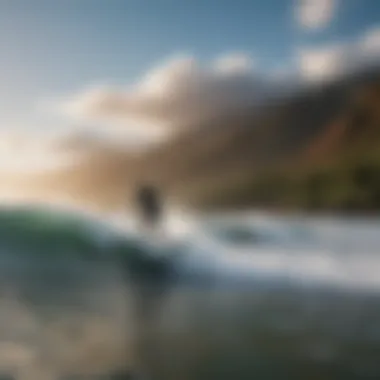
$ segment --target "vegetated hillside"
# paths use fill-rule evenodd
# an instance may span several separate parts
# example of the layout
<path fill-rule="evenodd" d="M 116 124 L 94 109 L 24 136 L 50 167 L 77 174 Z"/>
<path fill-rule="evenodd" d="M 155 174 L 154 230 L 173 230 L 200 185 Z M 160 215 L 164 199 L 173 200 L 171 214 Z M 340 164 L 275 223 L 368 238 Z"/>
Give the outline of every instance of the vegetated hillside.
<path fill-rule="evenodd" d="M 380 71 L 372 70 L 339 81 L 299 92 L 293 96 L 272 101 L 259 109 L 243 109 L 238 113 L 210 120 L 201 125 L 193 126 L 174 140 L 145 156 L 143 174 L 152 176 L 188 202 L 205 207 L 244 207 L 249 206 L 295 208 L 334 209 L 372 209 L 380 206 L 380 180 L 378 180 L 380 156 L 377 152 L 380 146 Z"/>

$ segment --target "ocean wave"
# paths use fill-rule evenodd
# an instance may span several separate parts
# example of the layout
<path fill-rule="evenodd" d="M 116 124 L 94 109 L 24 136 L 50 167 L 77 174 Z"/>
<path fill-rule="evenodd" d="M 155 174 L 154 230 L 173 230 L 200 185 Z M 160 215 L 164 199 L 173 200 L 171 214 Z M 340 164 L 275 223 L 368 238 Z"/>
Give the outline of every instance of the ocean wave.
<path fill-rule="evenodd" d="M 153 379 L 222 379 L 239 378 L 282 379 L 286 373 L 293 379 L 308 379 L 312 373 L 316 379 L 360 379 L 373 378 L 380 374 L 377 353 L 380 348 L 380 294 L 377 277 L 379 262 L 376 256 L 362 252 L 346 257 L 331 248 L 339 239 L 321 239 L 325 230 L 304 223 L 300 226 L 289 222 L 282 226 L 265 218 L 246 221 L 243 225 L 243 245 L 234 233 L 242 226 L 227 221 L 217 234 L 214 224 L 193 221 L 186 234 L 172 236 L 169 232 L 160 239 L 148 239 L 118 220 L 66 210 L 42 207 L 12 207 L 0 209 L 0 373 L 9 373 L 20 379 L 55 379 L 125 375 L 139 371 Z M 246 231 L 254 233 L 255 239 L 246 239 Z M 232 236 L 225 232 L 230 228 L 233 232 Z"/>

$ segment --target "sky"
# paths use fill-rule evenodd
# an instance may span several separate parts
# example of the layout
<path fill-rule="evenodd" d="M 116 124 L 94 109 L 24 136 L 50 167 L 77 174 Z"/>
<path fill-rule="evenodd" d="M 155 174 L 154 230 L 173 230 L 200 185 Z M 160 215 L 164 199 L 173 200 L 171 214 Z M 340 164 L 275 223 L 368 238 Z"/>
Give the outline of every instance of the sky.
<path fill-rule="evenodd" d="M 0 0 L 0 179 L 5 171 L 34 172 L 49 161 L 48 170 L 52 170 L 52 158 L 59 145 L 45 137 L 59 133 L 59 137 L 77 133 L 82 142 L 88 130 L 126 142 L 129 148 L 138 147 L 153 141 L 160 141 L 174 130 L 227 110 L 260 100 L 274 89 L 280 89 L 289 79 L 310 83 L 329 80 L 380 58 L 380 0 L 71 0 Z M 72 162 L 65 156 L 55 154 L 58 166 Z"/>
<path fill-rule="evenodd" d="M 54 128 L 70 125 L 73 121 L 58 116 L 41 105 L 48 99 L 67 95 L 88 87 L 111 83 L 126 86 L 135 83 L 156 65 L 178 55 L 188 55 L 200 62 L 208 62 L 224 55 L 239 53 L 250 56 L 257 70 L 280 70 L 294 66 L 297 49 L 355 39 L 370 29 L 380 25 L 380 2 L 376 0 L 313 0 L 309 2 L 318 4 L 302 10 L 303 1 L 291 0 L 194 0 L 190 1 L 174 0 L 0 0 L 0 45 L 2 49 L 0 64 L 0 123 L 7 128 Z"/>

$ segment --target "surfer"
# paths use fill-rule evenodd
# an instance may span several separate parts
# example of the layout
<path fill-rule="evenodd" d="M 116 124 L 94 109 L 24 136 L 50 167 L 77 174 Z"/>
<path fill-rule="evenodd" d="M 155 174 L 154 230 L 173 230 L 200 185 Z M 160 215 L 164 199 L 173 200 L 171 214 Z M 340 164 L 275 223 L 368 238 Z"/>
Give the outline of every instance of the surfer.
<path fill-rule="evenodd" d="M 145 227 L 152 228 L 156 227 L 161 220 L 162 216 L 162 204 L 160 195 L 158 190 L 155 186 L 151 184 L 146 183 L 139 186 L 137 192 L 136 197 L 136 201 L 139 213 L 143 223 Z"/>

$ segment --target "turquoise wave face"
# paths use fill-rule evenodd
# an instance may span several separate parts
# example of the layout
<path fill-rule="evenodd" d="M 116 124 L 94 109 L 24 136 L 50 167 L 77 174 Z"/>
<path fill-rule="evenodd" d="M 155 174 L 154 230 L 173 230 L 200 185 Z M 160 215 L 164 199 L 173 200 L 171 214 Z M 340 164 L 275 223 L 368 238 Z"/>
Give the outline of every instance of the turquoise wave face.
<path fill-rule="evenodd" d="M 99 221 L 95 222 L 79 214 L 77 214 L 49 209 L 19 207 L 17 208 L 7 208 L 0 211 L 0 237 L 2 244 L 8 243 L 24 248 L 28 248 L 20 251 L 26 254 L 45 254 L 51 257 L 58 256 L 60 253 L 81 255 L 85 256 L 89 254 L 92 258 L 100 256 L 104 250 L 104 244 L 110 243 L 118 237 L 105 223 L 103 224 Z"/>
<path fill-rule="evenodd" d="M 109 223 L 77 213 L 38 207 L 18 207 L 0 209 L 0 255 L 18 257 L 25 255 L 34 260 L 42 258 L 49 261 L 60 260 L 87 260 L 93 262 L 109 262 L 119 267 L 124 265 L 126 270 L 137 274 L 141 272 L 153 270 L 153 260 L 159 265 L 157 258 L 153 252 L 154 246 L 148 246 L 141 237 L 112 228 Z"/>

